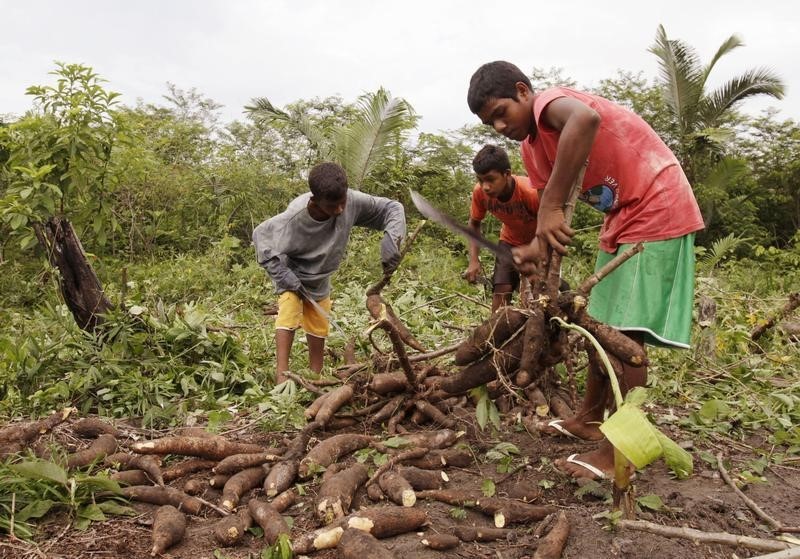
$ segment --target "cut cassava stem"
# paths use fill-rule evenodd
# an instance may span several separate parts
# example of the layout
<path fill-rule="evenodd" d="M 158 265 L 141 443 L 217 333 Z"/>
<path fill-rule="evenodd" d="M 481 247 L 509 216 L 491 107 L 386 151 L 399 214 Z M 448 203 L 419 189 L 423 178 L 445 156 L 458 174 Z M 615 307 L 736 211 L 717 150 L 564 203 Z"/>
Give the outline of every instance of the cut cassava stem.
<path fill-rule="evenodd" d="M 243 443 L 232 442 L 220 437 L 216 436 L 212 438 L 190 437 L 169 437 L 148 441 L 144 441 L 133 443 L 130 448 L 135 452 L 142 454 L 158 454 L 163 455 L 172 454 L 220 460 L 230 455 L 263 452 L 264 448 L 258 445 Z"/>
<path fill-rule="evenodd" d="M 174 506 L 170 505 L 164 505 L 157 510 L 154 516 L 152 532 L 152 539 L 153 545 L 151 551 L 151 556 L 159 555 L 182 540 L 184 536 L 187 522 L 184 514 Z"/>
<path fill-rule="evenodd" d="M 585 296 L 589 294 L 593 287 L 617 268 L 630 258 L 644 250 L 644 246 L 642 242 L 638 243 L 619 254 L 595 272 L 588 278 L 581 283 L 577 290 L 581 294 Z"/>
<path fill-rule="evenodd" d="M 266 475 L 264 468 L 258 466 L 243 470 L 233 475 L 225 484 L 220 502 L 220 506 L 225 510 L 230 511 L 234 510 L 242 497 L 249 491 L 261 485 Z"/>
<path fill-rule="evenodd" d="M 324 524 L 329 524 L 337 518 L 345 516 L 349 511 L 353 497 L 358 489 L 368 478 L 368 470 L 363 464 L 355 463 L 350 467 L 335 474 L 324 480 L 317 493 L 316 508 L 317 518 Z"/>
<path fill-rule="evenodd" d="M 389 317 L 394 315 L 390 309 L 389 305 L 385 303 L 379 294 L 367 296 L 367 307 L 372 317 L 379 322 L 375 326 L 385 330 L 391 342 L 398 360 L 402 369 L 405 374 L 409 386 L 413 386 L 415 381 L 415 376 L 405 348 L 404 341 L 400 334 L 397 325 L 400 321 L 395 318 L 395 322 Z"/>

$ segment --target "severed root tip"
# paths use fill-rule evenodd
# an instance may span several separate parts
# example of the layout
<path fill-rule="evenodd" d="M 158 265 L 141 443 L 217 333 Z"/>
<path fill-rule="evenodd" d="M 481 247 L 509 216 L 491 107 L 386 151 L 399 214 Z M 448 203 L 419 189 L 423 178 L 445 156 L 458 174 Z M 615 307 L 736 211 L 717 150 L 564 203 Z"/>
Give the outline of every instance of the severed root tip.
<path fill-rule="evenodd" d="M 432 534 L 434 535 L 426 536 L 421 542 L 421 544 L 433 550 L 442 551 L 452 549 L 458 546 L 461 540 L 454 535 L 448 534 Z"/>

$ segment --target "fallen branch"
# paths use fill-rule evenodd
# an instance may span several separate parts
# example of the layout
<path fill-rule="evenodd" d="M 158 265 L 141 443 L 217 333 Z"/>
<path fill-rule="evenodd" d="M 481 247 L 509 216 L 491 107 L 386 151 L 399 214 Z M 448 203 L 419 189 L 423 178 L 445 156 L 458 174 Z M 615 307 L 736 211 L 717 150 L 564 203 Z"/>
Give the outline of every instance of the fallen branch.
<path fill-rule="evenodd" d="M 592 288 L 613 271 L 636 254 L 641 253 L 644 249 L 643 243 L 639 242 L 625 251 L 617 255 L 588 278 L 578 287 L 578 292 L 584 296 L 588 295 Z"/>
<path fill-rule="evenodd" d="M 770 316 L 751 331 L 750 338 L 753 342 L 757 340 L 779 320 L 793 311 L 800 306 L 800 292 L 796 292 L 789 295 L 789 300 L 782 308 Z"/>
<path fill-rule="evenodd" d="M 719 544 L 735 547 L 739 546 L 759 551 L 782 551 L 791 547 L 788 543 L 772 540 L 737 535 L 724 532 L 706 532 L 685 527 L 677 527 L 665 526 L 645 521 L 631 520 L 621 520 L 618 525 L 622 528 L 646 532 L 670 538 L 677 538 L 690 540 L 696 544 Z"/>
<path fill-rule="evenodd" d="M 752 511 L 760 518 L 766 522 L 770 527 L 776 531 L 782 531 L 783 526 L 782 523 L 774 519 L 768 515 L 753 501 L 742 492 L 734 483 L 730 477 L 728 472 L 724 466 L 721 452 L 716 455 L 717 462 L 717 466 L 721 476 L 723 479 Z"/>
<path fill-rule="evenodd" d="M 792 548 L 765 555 L 760 555 L 750 559 L 800 559 L 800 547 L 794 547 Z"/>

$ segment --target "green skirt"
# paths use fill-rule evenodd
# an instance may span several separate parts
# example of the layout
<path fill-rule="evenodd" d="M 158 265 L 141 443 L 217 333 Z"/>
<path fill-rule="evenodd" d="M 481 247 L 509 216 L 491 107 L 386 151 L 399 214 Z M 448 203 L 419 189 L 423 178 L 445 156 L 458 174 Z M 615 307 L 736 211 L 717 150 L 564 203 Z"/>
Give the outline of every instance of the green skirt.
<path fill-rule="evenodd" d="M 646 343 L 657 346 L 688 348 L 690 340 L 694 290 L 694 232 L 680 238 L 644 243 L 644 251 L 633 256 L 596 285 L 591 291 L 588 312 L 594 318 L 623 331 L 638 331 L 644 333 Z M 614 258 L 617 254 L 611 254 L 601 251 L 597 257 L 596 270 Z M 618 247 L 617 253 L 621 253 L 634 244 L 623 244 Z"/>

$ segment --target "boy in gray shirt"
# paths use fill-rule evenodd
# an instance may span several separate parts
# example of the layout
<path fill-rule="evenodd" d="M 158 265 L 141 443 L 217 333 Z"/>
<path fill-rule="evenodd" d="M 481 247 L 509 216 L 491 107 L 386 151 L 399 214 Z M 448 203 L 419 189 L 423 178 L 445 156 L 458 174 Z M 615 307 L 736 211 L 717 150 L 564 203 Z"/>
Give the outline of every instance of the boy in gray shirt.
<path fill-rule="evenodd" d="M 309 368 L 317 373 L 322 370 L 325 339 L 328 334 L 328 321 L 306 299 L 311 298 L 327 311 L 331 309 L 331 277 L 341 264 L 353 225 L 385 231 L 381 242 L 381 257 L 384 273 L 393 272 L 399 262 L 399 248 L 406 231 L 404 208 L 399 202 L 348 189 L 346 173 L 338 164 L 327 162 L 316 165 L 309 173 L 310 192 L 293 199 L 285 211 L 261 223 L 253 232 L 253 239 L 259 264 L 266 269 L 279 296 L 279 308 L 276 323 L 276 385 L 286 380 L 285 372 L 289 370 L 288 362 L 295 331 L 299 326 L 305 331 L 309 349 Z"/>

